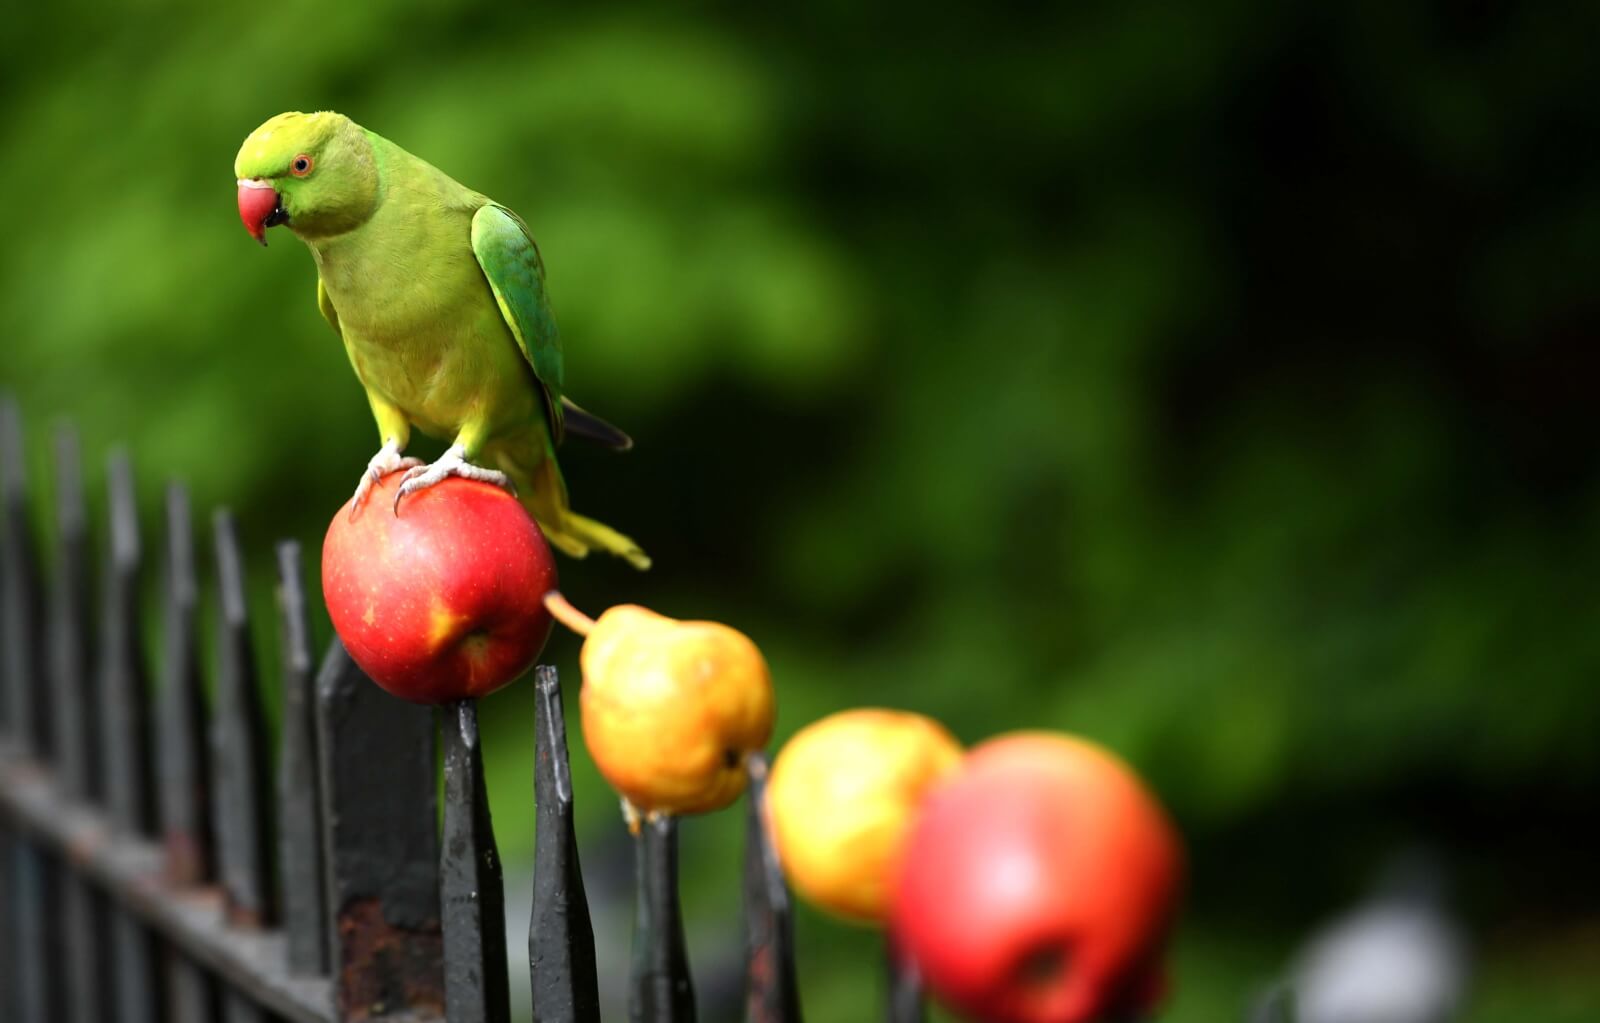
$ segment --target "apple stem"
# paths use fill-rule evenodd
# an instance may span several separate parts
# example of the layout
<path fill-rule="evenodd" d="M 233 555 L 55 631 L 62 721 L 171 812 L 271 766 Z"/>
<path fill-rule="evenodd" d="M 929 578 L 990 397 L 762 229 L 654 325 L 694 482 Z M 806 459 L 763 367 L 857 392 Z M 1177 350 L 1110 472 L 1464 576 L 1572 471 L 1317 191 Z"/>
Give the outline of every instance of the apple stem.
<path fill-rule="evenodd" d="M 551 590 L 542 599 L 546 608 L 555 619 L 572 631 L 582 636 L 588 636 L 595 624 L 595 620 L 574 607 L 558 590 Z"/>

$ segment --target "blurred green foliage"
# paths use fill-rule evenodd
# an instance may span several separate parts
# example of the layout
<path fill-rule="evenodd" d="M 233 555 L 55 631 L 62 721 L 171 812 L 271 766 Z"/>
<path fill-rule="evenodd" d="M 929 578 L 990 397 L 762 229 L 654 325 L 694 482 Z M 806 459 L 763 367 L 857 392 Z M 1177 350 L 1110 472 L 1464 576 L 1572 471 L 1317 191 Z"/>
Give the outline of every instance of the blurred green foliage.
<path fill-rule="evenodd" d="M 1589 257 L 1600 237 L 1600 176 L 1595 165 L 1593 19 L 1563 5 L 1340 5 L 1319 12 L 1269 3 L 970 6 L 813 4 L 802 10 L 658 4 L 613 11 L 431 3 L 215 5 L 170 0 L 103 17 L 71 2 L 10 11 L 0 51 L 0 178 L 8 242 L 0 251 L 0 386 L 18 393 L 36 431 L 58 415 L 81 423 L 90 452 L 120 440 L 135 450 L 150 508 L 163 478 L 187 479 L 201 505 L 232 504 L 264 572 L 271 538 L 316 538 L 377 444 L 364 399 L 314 304 L 312 262 L 286 231 L 258 252 L 234 217 L 231 157 L 247 132 L 280 109 L 337 108 L 523 213 L 542 243 L 576 399 L 630 429 L 639 447 L 623 459 L 572 449 L 564 460 L 577 507 L 638 537 L 659 566 L 643 578 L 614 563 L 564 563 L 565 588 L 582 607 L 637 600 L 672 615 L 727 619 L 765 646 L 780 685 L 782 734 L 841 706 L 883 703 L 937 714 L 967 740 L 1022 726 L 1072 729 L 1108 742 L 1146 772 L 1190 837 L 1194 871 L 1170 1019 L 1227 1019 L 1313 923 L 1356 894 L 1378 856 L 1400 841 L 1428 841 L 1447 856 L 1481 950 L 1476 1020 L 1576 1020 L 1600 1013 L 1600 895 L 1586 874 L 1597 836 L 1600 495 L 1592 427 L 1600 318 Z M 710 968 L 734 935 L 738 819 L 688 824 L 684 857 L 698 966 Z M 530 699 L 514 688 L 486 705 L 497 828 L 514 875 L 531 849 Z M 813 1019 L 864 1019 L 874 998 L 871 937 L 806 914 L 802 968 Z M 621 827 L 572 729 L 590 860 L 614 860 Z M 559 638 L 550 653 L 576 685 L 575 643 Z M 626 942 L 626 920 L 601 923 L 602 941 Z"/>

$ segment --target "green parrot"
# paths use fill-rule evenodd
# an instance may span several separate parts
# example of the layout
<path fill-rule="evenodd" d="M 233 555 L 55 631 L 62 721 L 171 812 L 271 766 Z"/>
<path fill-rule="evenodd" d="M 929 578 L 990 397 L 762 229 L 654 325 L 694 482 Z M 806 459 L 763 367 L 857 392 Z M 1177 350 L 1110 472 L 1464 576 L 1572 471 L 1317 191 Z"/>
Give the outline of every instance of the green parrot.
<path fill-rule="evenodd" d="M 235 160 L 239 206 L 246 228 L 264 246 L 266 228 L 283 224 L 309 246 L 318 271 L 317 300 L 322 314 L 342 340 L 377 422 L 381 444 L 357 487 L 353 511 L 361 507 L 374 483 L 393 471 L 407 469 L 393 504 L 452 475 L 490 482 L 516 493 L 554 546 L 575 558 L 600 549 L 645 570 L 651 561 L 632 539 L 572 511 L 554 452 L 567 431 L 621 451 L 632 445 L 626 435 L 564 398 L 562 347 L 547 300 L 540 253 L 525 223 L 511 211 L 339 113 L 287 112 L 269 119 L 247 137 Z M 403 456 L 413 428 L 452 443 L 444 455 L 429 466 Z"/>

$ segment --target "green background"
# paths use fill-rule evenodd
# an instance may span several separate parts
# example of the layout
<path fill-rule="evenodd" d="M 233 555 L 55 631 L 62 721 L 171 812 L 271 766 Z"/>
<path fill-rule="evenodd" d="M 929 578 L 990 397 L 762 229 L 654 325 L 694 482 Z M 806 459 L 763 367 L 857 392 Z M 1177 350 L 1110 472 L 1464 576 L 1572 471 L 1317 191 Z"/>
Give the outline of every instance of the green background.
<path fill-rule="evenodd" d="M 1191 892 L 1178 937 L 1169 1021 L 1228 1020 L 1317 923 L 1358 897 L 1389 851 L 1423 842 L 1447 862 L 1478 965 L 1468 1020 L 1552 1022 L 1600 1019 L 1600 892 L 1591 878 L 1597 834 L 1600 496 L 1593 429 L 1600 321 L 1593 270 L 1600 225 L 1592 19 L 1562 5 L 1346 3 L 1322 12 L 1247 0 L 1193 6 L 1128 3 L 989 6 L 648 4 L 621 10 L 393 3 L 131 3 L 116 15 L 66 2 L 9 11 L 0 63 L 0 386 L 19 396 L 42 471 L 46 426 L 60 416 L 80 423 L 89 452 L 130 445 L 151 527 L 162 481 L 187 480 L 200 506 L 233 506 L 266 604 L 272 539 L 316 541 L 378 442 L 342 349 L 316 313 L 312 262 L 286 231 L 261 252 L 237 222 L 230 162 L 247 132 L 280 109 L 339 109 L 522 213 L 541 241 L 574 398 L 635 434 L 628 456 L 569 448 L 563 459 L 577 508 L 633 534 L 657 560 L 648 576 L 607 561 L 562 562 L 564 589 L 583 608 L 626 602 L 737 625 L 766 650 L 780 690 L 779 736 L 848 705 L 889 705 L 935 714 L 967 742 L 1019 726 L 1075 730 L 1110 744 L 1144 772 L 1178 818 L 1191 852 Z M 685 825 L 685 899 L 704 1004 L 736 986 L 739 813 Z M 524 926 L 531 840 L 531 692 L 518 686 L 485 703 L 490 779 L 515 928 Z M 872 1018 L 880 980 L 874 937 L 803 913 L 800 969 L 811 1019 Z M 603 960 L 625 969 L 627 850 L 614 802 L 582 750 L 573 716 L 573 754 Z M 576 687 L 576 641 L 560 635 L 547 653 Z"/>

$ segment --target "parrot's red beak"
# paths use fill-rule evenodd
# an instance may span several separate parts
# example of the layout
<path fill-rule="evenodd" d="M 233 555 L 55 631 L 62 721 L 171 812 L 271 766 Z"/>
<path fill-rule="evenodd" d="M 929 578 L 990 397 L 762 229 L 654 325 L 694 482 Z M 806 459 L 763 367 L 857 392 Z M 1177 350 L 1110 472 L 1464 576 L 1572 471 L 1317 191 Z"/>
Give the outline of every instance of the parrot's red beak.
<path fill-rule="evenodd" d="M 251 236 L 263 246 L 267 244 L 265 236 L 266 228 L 287 222 L 287 213 L 282 209 L 279 195 L 268 183 L 254 179 L 239 179 L 238 184 L 238 202 L 240 217 Z"/>

